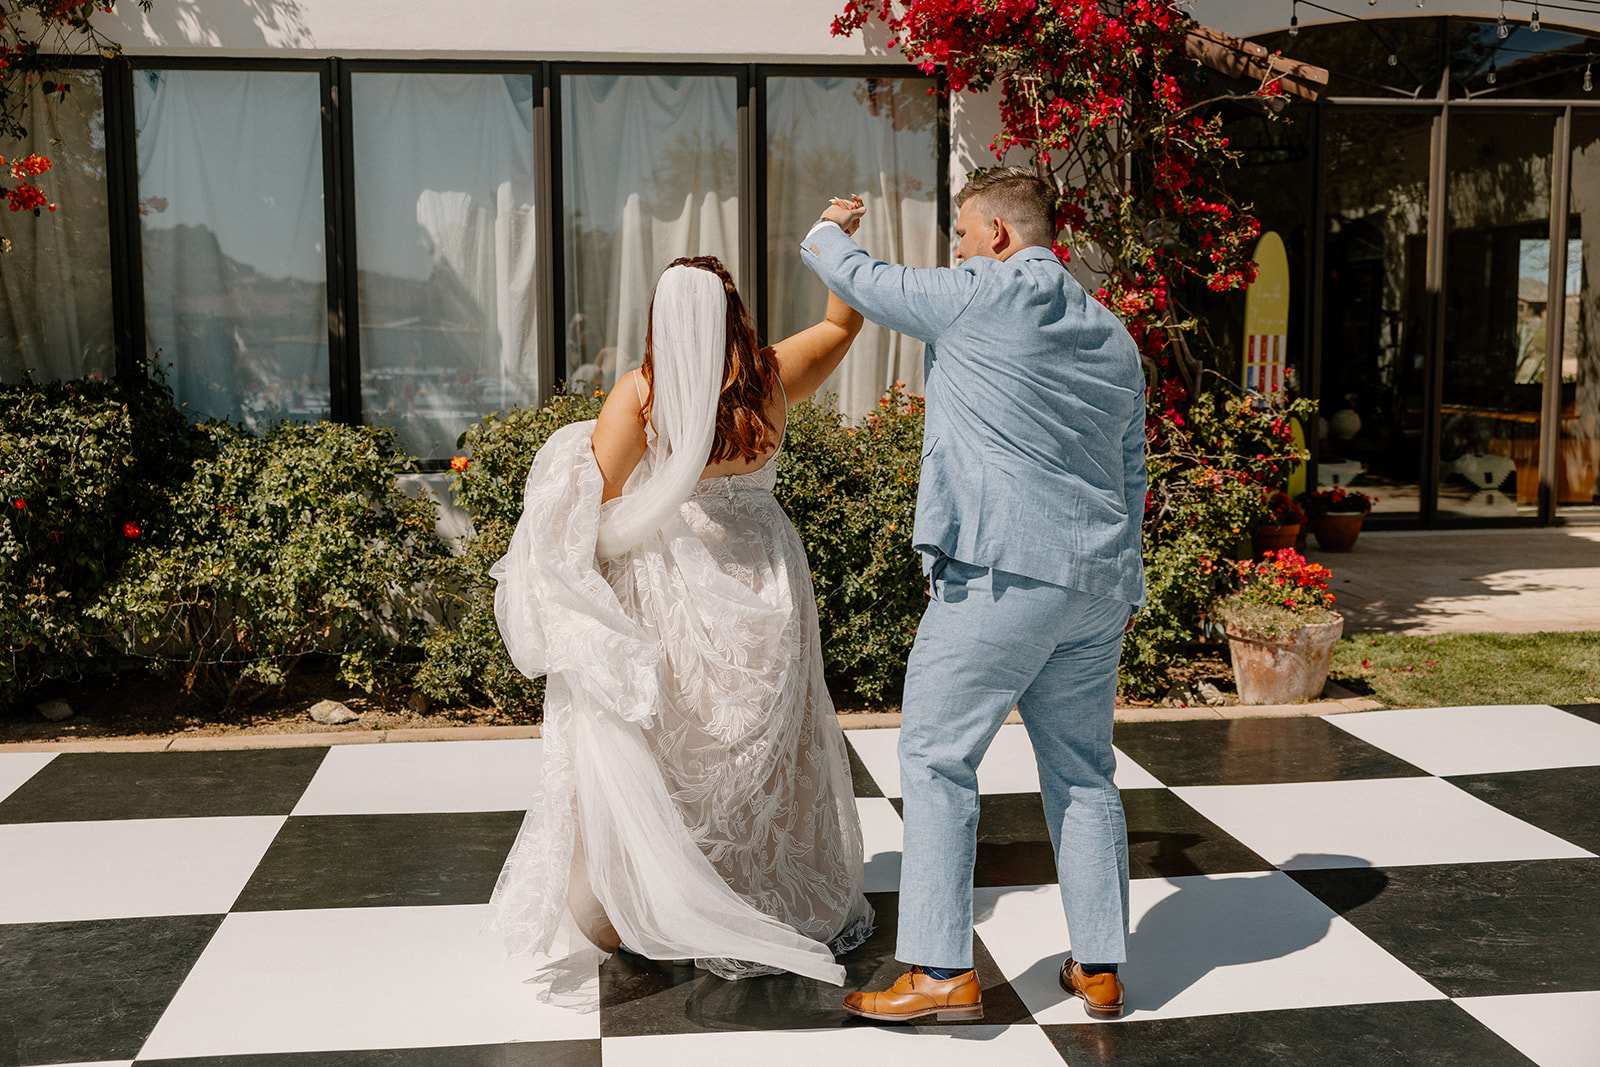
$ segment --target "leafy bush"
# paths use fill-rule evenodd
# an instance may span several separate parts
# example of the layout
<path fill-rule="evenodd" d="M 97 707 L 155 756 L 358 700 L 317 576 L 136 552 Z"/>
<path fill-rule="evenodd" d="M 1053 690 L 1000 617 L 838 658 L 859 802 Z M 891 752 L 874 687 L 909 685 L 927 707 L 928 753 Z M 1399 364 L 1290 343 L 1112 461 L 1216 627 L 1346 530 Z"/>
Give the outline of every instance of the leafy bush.
<path fill-rule="evenodd" d="M 414 466 L 395 446 L 392 430 L 324 422 L 307 425 L 280 424 L 259 438 L 226 424 L 204 424 L 195 428 L 210 444 L 190 475 L 158 502 L 121 574 L 93 612 L 123 638 L 125 652 L 146 659 L 156 671 L 182 663 L 187 687 L 204 686 L 233 702 L 242 682 L 280 685 L 302 657 L 319 652 L 336 657 L 341 678 L 370 691 L 403 682 L 424 626 L 426 602 L 447 552 L 434 531 L 436 515 L 432 501 L 402 493 L 395 479 Z"/>
<path fill-rule="evenodd" d="M 1246 633 L 1272 639 L 1307 626 L 1333 622 L 1339 617 L 1333 609 L 1334 595 L 1327 591 L 1330 570 L 1319 564 L 1308 563 L 1298 552 L 1291 548 L 1265 552 L 1260 560 L 1239 561 L 1233 569 L 1238 588 L 1218 602 L 1215 611 L 1233 633 Z"/>
<path fill-rule="evenodd" d="M 460 443 L 471 452 L 470 461 L 458 471 L 454 484 L 457 503 L 470 515 L 474 530 L 461 555 L 450 563 L 444 586 L 448 623 L 425 638 L 425 662 L 417 680 L 420 690 L 437 700 L 458 701 L 484 697 L 503 709 L 541 705 L 544 680 L 530 681 L 517 670 L 503 647 L 494 613 L 494 584 L 488 570 L 505 553 L 522 510 L 524 482 L 537 452 L 556 430 L 571 423 L 597 417 L 602 400 L 594 395 L 562 395 L 541 408 L 492 415 L 467 430 Z"/>
<path fill-rule="evenodd" d="M 821 625 L 825 667 L 862 697 L 874 701 L 898 698 L 905 665 L 926 600 L 926 585 L 911 540 L 923 434 L 923 401 L 898 384 L 881 400 L 877 410 L 851 428 L 828 406 L 806 402 L 792 408 L 784 449 L 779 458 L 777 496 L 798 530 L 809 557 Z"/>
<path fill-rule="evenodd" d="M 0 701 L 9 701 L 46 678 L 76 674 L 96 648 L 101 630 L 88 611 L 152 523 L 156 498 L 183 478 L 193 454 L 192 432 L 162 385 L 143 381 L 121 384 L 92 380 L 44 383 L 25 382 L 0 387 L 0 624 Z"/>
<path fill-rule="evenodd" d="M 1292 440 L 1290 418 L 1306 419 L 1314 410 L 1314 402 L 1302 399 L 1262 408 L 1255 397 L 1231 392 L 1204 392 L 1185 404 L 1180 391 L 1170 387 L 1152 406 L 1147 428 L 1147 460 L 1150 488 L 1144 525 L 1147 604 L 1124 643 L 1121 673 L 1124 692 L 1145 696 L 1159 693 L 1167 686 L 1169 669 L 1188 660 L 1208 612 L 1218 595 L 1227 591 L 1224 569 L 1216 561 L 1232 559 L 1239 541 L 1266 515 L 1267 499 L 1261 487 L 1282 484 L 1292 464 L 1307 456 Z"/>

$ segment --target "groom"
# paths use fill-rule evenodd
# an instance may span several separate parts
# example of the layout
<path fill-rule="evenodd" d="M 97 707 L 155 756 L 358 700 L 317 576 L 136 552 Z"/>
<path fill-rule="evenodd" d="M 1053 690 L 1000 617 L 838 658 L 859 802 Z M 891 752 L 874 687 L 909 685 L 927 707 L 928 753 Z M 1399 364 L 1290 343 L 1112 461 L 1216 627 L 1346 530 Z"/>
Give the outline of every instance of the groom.
<path fill-rule="evenodd" d="M 1053 253 L 1055 190 L 1027 169 L 1001 168 L 971 179 L 958 196 L 956 268 L 915 269 L 874 260 L 849 237 L 865 210 L 858 201 L 834 200 L 803 242 L 803 259 L 831 291 L 876 323 L 925 341 L 925 434 L 913 542 L 922 555 L 931 595 L 908 661 L 899 749 L 905 825 L 896 958 L 914 966 L 887 991 L 850 994 L 844 1010 L 879 1021 L 982 1018 L 981 989 L 973 969 L 973 875 L 979 807 L 976 768 L 1009 712 L 1016 706 L 1033 743 L 1072 949 L 1061 968 L 1060 984 L 1098 1018 L 1120 1016 L 1124 997 L 1116 966 L 1127 958 L 1128 866 L 1124 816 L 1113 778 L 1112 724 L 1121 641 L 1144 594 L 1140 533 L 1146 492 L 1143 377 L 1137 348 L 1122 324 L 1067 273 Z"/>

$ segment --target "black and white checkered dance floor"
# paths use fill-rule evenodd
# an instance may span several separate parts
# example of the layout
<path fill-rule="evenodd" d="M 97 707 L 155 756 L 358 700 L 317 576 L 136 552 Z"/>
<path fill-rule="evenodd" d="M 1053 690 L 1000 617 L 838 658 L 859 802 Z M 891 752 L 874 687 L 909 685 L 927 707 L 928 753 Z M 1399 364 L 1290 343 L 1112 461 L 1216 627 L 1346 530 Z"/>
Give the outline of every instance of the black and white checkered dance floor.
<path fill-rule="evenodd" d="M 880 988 L 903 969 L 892 958 L 901 842 L 894 730 L 849 732 L 879 934 L 851 957 L 846 991 L 785 975 L 726 984 L 701 971 L 615 956 L 598 970 L 587 1013 L 541 1003 L 482 925 L 491 888 L 520 821 L 540 741 L 464 741 L 212 752 L 0 754 L 0 1066 L 186 1064 L 196 1067 L 489 1067 L 694 1064 L 1145 1065 L 1600 1064 L 1600 704 L 1407 710 L 1306 718 L 1119 724 L 1116 736 L 1135 878 L 1126 1017 L 1096 1024 L 1055 983 L 1068 944 L 1026 734 L 1006 726 L 983 765 L 976 932 L 987 1015 L 981 1024 L 884 1028 L 846 1017 L 837 1005 L 848 988 Z"/>

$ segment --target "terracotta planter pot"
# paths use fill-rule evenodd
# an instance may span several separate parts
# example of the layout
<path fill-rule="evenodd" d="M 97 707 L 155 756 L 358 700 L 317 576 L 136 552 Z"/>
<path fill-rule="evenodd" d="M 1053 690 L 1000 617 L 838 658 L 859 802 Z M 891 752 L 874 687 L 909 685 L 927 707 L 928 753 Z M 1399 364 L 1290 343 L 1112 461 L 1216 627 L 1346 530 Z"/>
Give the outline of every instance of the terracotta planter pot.
<path fill-rule="evenodd" d="M 1266 551 L 1293 548 L 1300 531 L 1299 524 L 1278 526 L 1259 526 L 1253 531 L 1251 541 L 1253 554 L 1257 559 Z"/>
<path fill-rule="evenodd" d="M 1343 620 L 1341 616 L 1332 622 L 1307 626 L 1274 639 L 1237 631 L 1230 626 L 1226 629 L 1240 702 L 1247 705 L 1302 703 L 1316 698 L 1325 686 L 1334 645 L 1342 633 Z"/>
<path fill-rule="evenodd" d="M 1356 511 L 1351 513 L 1331 513 L 1311 521 L 1311 529 L 1321 550 L 1328 552 L 1348 552 L 1353 549 L 1363 524 L 1364 514 Z"/>

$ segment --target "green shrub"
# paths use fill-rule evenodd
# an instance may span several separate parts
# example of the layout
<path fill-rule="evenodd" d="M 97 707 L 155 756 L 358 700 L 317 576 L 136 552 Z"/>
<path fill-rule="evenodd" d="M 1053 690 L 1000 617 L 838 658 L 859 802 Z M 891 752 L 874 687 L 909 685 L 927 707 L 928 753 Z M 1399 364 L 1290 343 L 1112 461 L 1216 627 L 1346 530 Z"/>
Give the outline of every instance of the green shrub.
<path fill-rule="evenodd" d="M 202 686 L 233 701 L 243 681 L 280 686 L 302 657 L 318 652 L 334 656 L 343 679 L 371 691 L 404 682 L 424 629 L 425 610 L 447 550 L 434 531 L 437 513 L 431 499 L 408 496 L 397 487 L 396 477 L 414 467 L 396 448 L 392 430 L 323 422 L 306 425 L 280 424 L 259 438 L 226 424 L 203 424 L 194 429 L 211 443 L 206 457 L 159 502 L 134 551 L 94 612 L 124 641 L 124 652 L 146 659 L 155 671 L 182 664 L 186 687 Z"/>
<path fill-rule="evenodd" d="M 471 452 L 470 461 L 454 481 L 456 501 L 470 516 L 474 531 L 459 557 L 450 562 L 444 587 L 449 624 L 434 631 L 425 641 L 425 661 L 418 678 L 418 687 L 432 698 L 451 702 L 486 698 L 501 709 L 536 707 L 542 704 L 544 681 L 527 679 L 515 668 L 502 644 L 494 612 L 494 585 L 488 570 L 505 553 L 522 510 L 524 483 L 537 451 L 556 430 L 570 423 L 598 417 L 600 397 L 562 395 L 541 408 L 492 415 L 467 430 L 460 443 Z"/>
<path fill-rule="evenodd" d="M 923 401 L 898 385 L 881 400 L 878 409 L 855 426 L 847 426 L 829 404 L 802 403 L 791 410 L 785 445 L 779 460 L 777 497 L 797 529 L 808 554 L 819 613 L 824 661 L 829 672 L 868 701 L 897 700 L 903 682 L 905 665 L 927 597 L 919 559 L 911 543 L 922 443 Z"/>
<path fill-rule="evenodd" d="M 9 701 L 49 677 L 77 675 L 96 650 L 102 630 L 88 612 L 129 553 L 141 542 L 156 516 L 157 500 L 186 474 L 193 452 L 192 432 L 161 384 L 137 380 L 126 385 L 95 380 L 43 383 L 25 382 L 0 387 L 0 588 L 0 701 Z"/>

